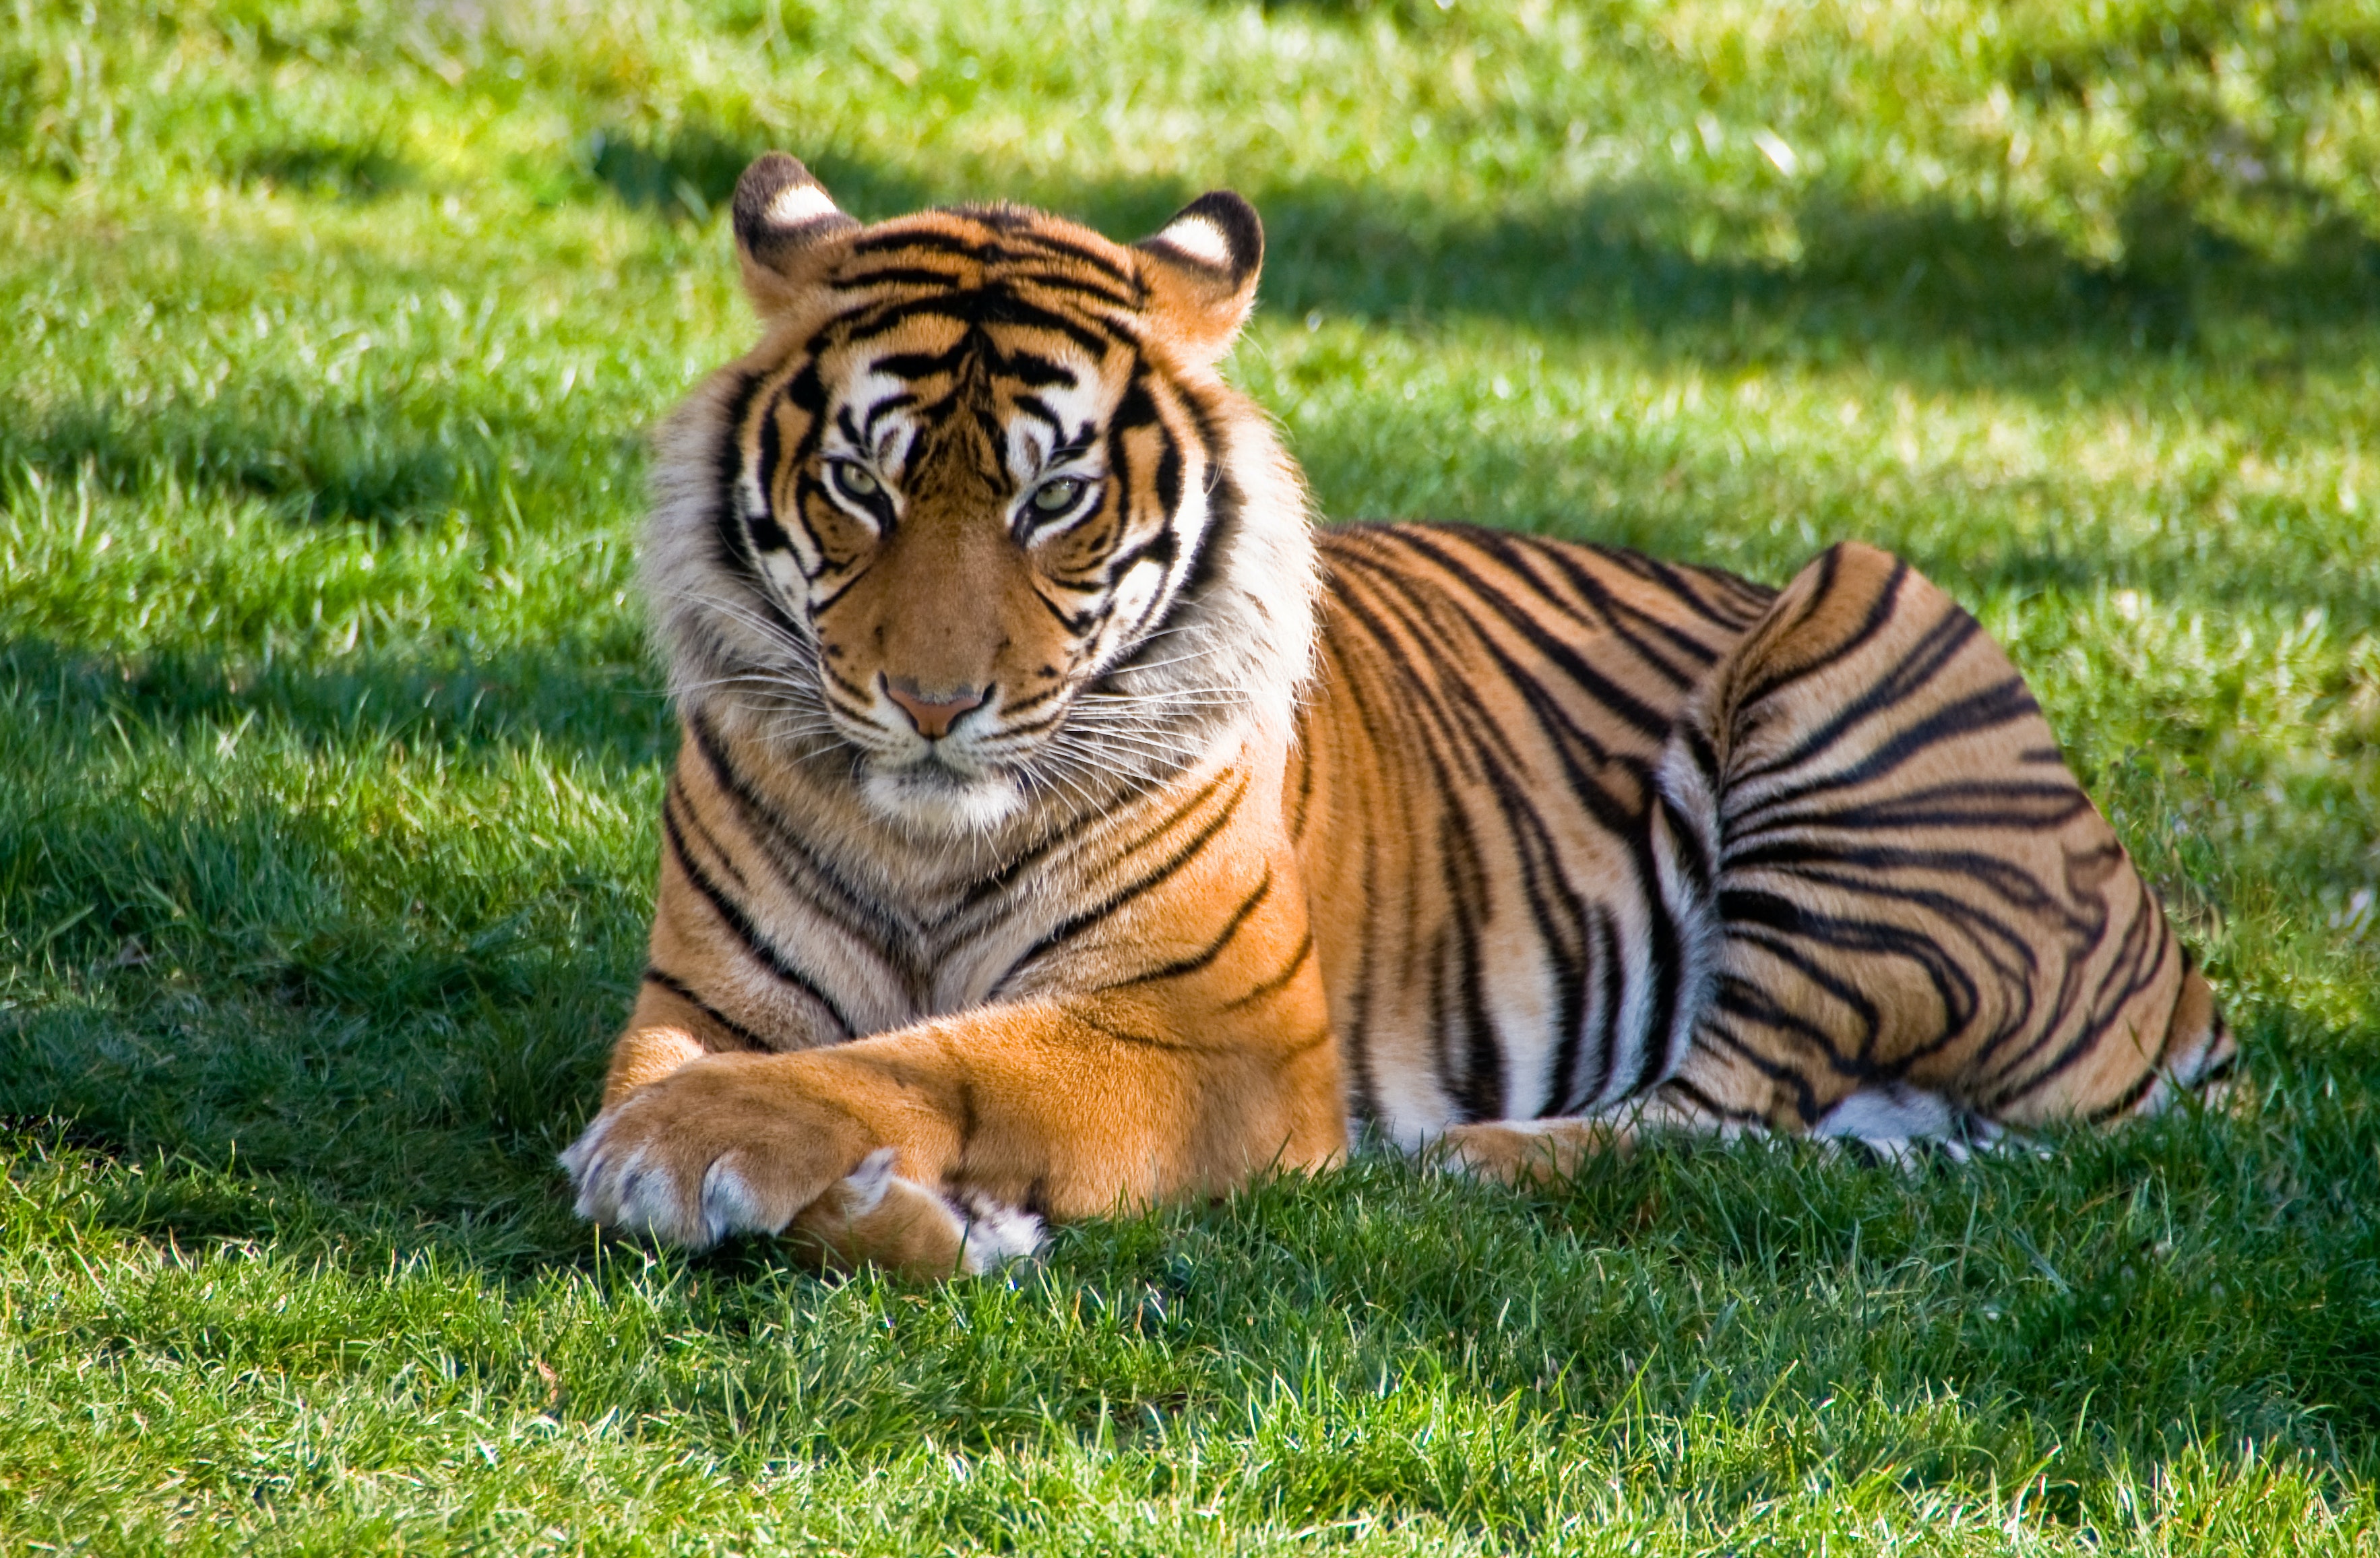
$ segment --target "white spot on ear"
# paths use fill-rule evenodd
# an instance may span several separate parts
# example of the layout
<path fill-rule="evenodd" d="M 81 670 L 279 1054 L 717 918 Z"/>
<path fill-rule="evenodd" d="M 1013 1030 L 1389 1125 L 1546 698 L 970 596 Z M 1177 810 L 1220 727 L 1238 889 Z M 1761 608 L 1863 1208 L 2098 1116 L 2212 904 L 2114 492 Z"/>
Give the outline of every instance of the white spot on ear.
<path fill-rule="evenodd" d="M 791 185 L 777 193 L 767 209 L 766 219 L 771 226 L 791 228 L 836 213 L 838 209 L 824 189 L 816 184 Z"/>
<path fill-rule="evenodd" d="M 1183 216 L 1158 234 L 1159 241 L 1192 259 L 1222 269 L 1231 269 L 1232 258 L 1229 241 L 1221 227 L 1204 215 Z"/>

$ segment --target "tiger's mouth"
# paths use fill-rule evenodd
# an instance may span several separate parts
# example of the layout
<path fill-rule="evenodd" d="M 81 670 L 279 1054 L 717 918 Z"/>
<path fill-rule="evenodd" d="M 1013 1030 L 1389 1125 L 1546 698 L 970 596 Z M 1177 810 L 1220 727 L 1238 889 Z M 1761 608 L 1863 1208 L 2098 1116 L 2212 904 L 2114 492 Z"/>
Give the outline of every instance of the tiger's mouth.
<path fill-rule="evenodd" d="M 862 797 L 871 811 L 901 830 L 924 836 L 953 839 L 990 832 L 1022 811 L 1034 786 L 1028 770 L 1040 744 L 1004 737 L 995 698 L 983 710 L 971 712 L 945 734 L 929 739 L 897 713 L 861 719 L 837 710 L 846 740 L 856 751 L 856 773 Z"/>
<path fill-rule="evenodd" d="M 952 837 L 988 832 L 1017 814 L 1024 807 L 1027 787 L 1022 768 L 990 762 L 947 749 L 947 742 L 935 742 L 925 751 L 898 759 L 864 759 L 862 794 L 870 808 L 885 820 L 912 830 Z"/>

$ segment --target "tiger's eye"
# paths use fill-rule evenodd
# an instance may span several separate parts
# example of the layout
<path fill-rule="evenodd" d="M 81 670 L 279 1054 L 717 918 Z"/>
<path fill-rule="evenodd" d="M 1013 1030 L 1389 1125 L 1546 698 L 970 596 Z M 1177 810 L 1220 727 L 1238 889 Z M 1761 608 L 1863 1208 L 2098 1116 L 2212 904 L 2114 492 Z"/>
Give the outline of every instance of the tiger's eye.
<path fill-rule="evenodd" d="M 1071 507 L 1078 499 L 1085 486 L 1084 481 L 1073 478 L 1061 478 L 1046 483 L 1037 490 L 1031 500 L 1033 508 L 1044 514 L 1053 514 Z"/>
<path fill-rule="evenodd" d="M 837 488 L 845 495 L 858 501 L 865 501 L 880 493 L 880 483 L 864 468 L 851 461 L 835 461 L 829 467 Z"/>

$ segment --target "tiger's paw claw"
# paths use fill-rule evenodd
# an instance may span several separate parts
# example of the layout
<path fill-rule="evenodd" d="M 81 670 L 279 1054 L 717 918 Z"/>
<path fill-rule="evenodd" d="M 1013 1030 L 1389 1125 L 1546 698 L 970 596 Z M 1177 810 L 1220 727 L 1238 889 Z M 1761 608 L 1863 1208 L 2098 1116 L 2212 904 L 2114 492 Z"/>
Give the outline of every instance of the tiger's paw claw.
<path fill-rule="evenodd" d="M 866 1150 L 844 1119 L 783 1089 L 765 1089 L 766 1074 L 719 1056 L 694 1061 L 604 1110 L 560 1157 L 575 1186 L 577 1213 L 601 1225 L 688 1249 L 703 1250 L 729 1235 L 781 1234 L 806 1208 L 828 1199 L 873 1205 L 892 1174 L 892 1149 Z"/>

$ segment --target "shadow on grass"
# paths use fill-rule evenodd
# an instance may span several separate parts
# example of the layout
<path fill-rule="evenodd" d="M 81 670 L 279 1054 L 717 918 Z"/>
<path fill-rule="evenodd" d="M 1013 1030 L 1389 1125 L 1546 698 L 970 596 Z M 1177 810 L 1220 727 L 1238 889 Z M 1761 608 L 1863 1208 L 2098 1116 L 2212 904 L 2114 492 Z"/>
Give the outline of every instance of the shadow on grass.
<path fill-rule="evenodd" d="M 230 170 L 237 179 L 265 182 L 318 198 L 334 198 L 357 202 L 372 200 L 413 184 L 418 171 L 390 144 L 375 141 L 360 142 L 317 137 L 257 147 L 237 157 Z"/>
<path fill-rule="evenodd" d="M 330 673 L 240 668 L 194 655 L 156 656 L 133 668 L 34 639 L 0 645 L 0 736 L 12 777 L 0 801 L 0 921 L 12 950 L 0 970 L 0 1115 L 51 1122 L 75 1143 L 117 1154 L 191 1152 L 422 1216 L 484 1220 L 491 1197 L 548 1194 L 551 1153 L 596 1092 L 605 1046 L 630 998 L 650 908 L 644 824 L 625 841 L 557 822 L 558 837 L 481 845 L 472 811 L 433 840 L 407 820 L 402 789 L 348 795 L 356 774 L 427 764 L 435 773 L 508 784 L 511 760 L 534 749 L 591 760 L 564 770 L 597 792 L 658 762 L 674 744 L 674 725 L 640 668 L 555 649 L 448 666 L 370 656 Z M 155 797 L 149 764 L 177 752 L 211 775 Z M 253 754 L 290 740 L 323 760 L 294 791 L 283 759 Z M 11 1001 L 10 980 L 37 995 Z"/>
<path fill-rule="evenodd" d="M 326 400 L 291 384 L 276 408 L 247 412 L 173 404 L 138 410 L 90 403 L 52 409 L 0 402 L 0 469 L 22 463 L 49 477 L 71 480 L 87 469 L 112 492 L 146 491 L 164 481 L 200 491 L 257 497 L 307 520 L 402 524 L 493 489 L 506 444 L 534 440 L 536 429 L 502 422 L 459 429 L 419 425 L 419 413 L 392 413 L 388 408 Z"/>
<path fill-rule="evenodd" d="M 2214 324 L 2251 321 L 2319 355 L 2331 330 L 2380 323 L 2380 243 L 2342 217 L 2319 224 L 2287 262 L 2257 256 L 2208 227 L 2170 196 L 2138 190 L 2122 216 L 2128 255 L 2120 265 L 2092 262 L 1999 221 L 1938 205 L 1886 206 L 1819 190 L 1791 212 L 1803 255 L 1793 262 L 1697 254 L 1690 234 L 1720 213 L 1655 181 L 1612 187 L 1574 203 L 1516 204 L 1490 221 L 1452 218 L 1421 201 L 1334 180 L 1246 186 L 1268 226 L 1265 306 L 1297 314 L 1313 310 L 1410 324 L 1447 316 L 1495 317 L 1560 331 L 1638 330 L 1689 355 L 1726 358 L 1789 347 L 1824 357 L 1876 347 L 1893 354 L 1899 371 L 1940 372 L 1939 349 L 1957 343 L 2009 359 L 1963 375 L 2062 381 L 2071 368 L 2025 361 L 2048 349 L 2120 355 L 2188 349 Z M 707 213 L 723 204 L 741 168 L 771 141 L 698 124 L 663 141 L 601 133 L 592 141 L 591 171 L 623 201 L 655 212 Z M 1124 239 L 1152 231 L 1198 190 L 1169 180 L 1041 184 L 968 195 L 1036 201 Z M 944 195 L 892 168 L 827 154 L 813 168 L 846 208 L 869 220 L 901 213 Z"/>
<path fill-rule="evenodd" d="M 659 763 L 676 749 L 676 725 L 653 669 L 609 643 L 566 642 L 462 657 L 359 653 L 342 658 L 334 669 L 299 669 L 284 663 L 260 666 L 209 654 L 168 650 L 127 660 L 32 637 L 0 642 L 0 691 L 38 701 L 48 718 L 64 727 L 97 731 L 119 714 L 167 732 L 212 733 L 253 717 L 273 722 L 319 745 L 434 744 L 458 753 L 492 754 L 533 744 L 625 769 Z"/>
<path fill-rule="evenodd" d="M 1382 319 L 1446 313 L 1493 316 L 1553 329 L 1633 328 L 1702 355 L 1729 357 L 1731 343 L 1706 337 L 1755 323 L 1822 356 L 1876 346 L 1918 363 L 1949 343 L 2020 357 L 2053 347 L 2120 354 L 2189 347 L 2210 323 L 2248 319 L 2287 334 L 2380 321 L 2380 246 L 2343 220 L 2328 225 L 2287 263 L 2257 258 L 2165 203 L 2143 199 L 2126 215 L 2131 249 L 2121 266 L 2079 261 L 2048 240 L 2018 241 L 2005 224 L 1940 207 L 1884 207 L 1815 194 L 1793 213 L 1803 257 L 1793 262 L 1701 257 L 1662 235 L 1691 224 L 1693 210 L 1658 184 L 1612 189 L 1573 204 L 1474 224 L 1435 222 L 1426 213 L 1386 208 L 1359 190 L 1322 184 L 1261 194 L 1272 242 L 1267 279 L 1276 307 L 1333 310 Z M 2040 370 L 2009 362 L 2003 369 L 2028 379 Z"/>
<path fill-rule="evenodd" d="M 650 902 L 625 885 L 619 863 L 514 871 L 493 882 L 454 861 L 442 872 L 340 838 L 337 826 L 268 797 L 202 811 L 144 803 L 117 792 L 73 805 L 54 795 L 0 818 L 0 872 L 16 953 L 0 1008 L 0 1116 L 128 1165 L 175 1160 L 220 1183 L 189 1204 L 154 1177 L 120 1218 L 135 1232 L 199 1242 L 370 1232 L 399 1248 L 474 1248 L 489 1225 L 525 1221 L 543 1259 L 577 1248 L 552 1157 L 597 1097 L 607 1045 L 631 999 Z M 291 1224 L 293 1194 L 311 1209 Z"/>
<path fill-rule="evenodd" d="M 760 153 L 774 149 L 795 151 L 842 206 L 874 220 L 909 211 L 934 201 L 925 184 L 887 168 L 829 152 L 821 155 L 777 147 L 769 138 L 735 134 L 698 119 L 660 138 L 611 129 L 598 129 L 584 141 L 581 169 L 625 203 L 667 219 L 706 220 L 713 212 L 723 210 L 744 168 Z"/>

